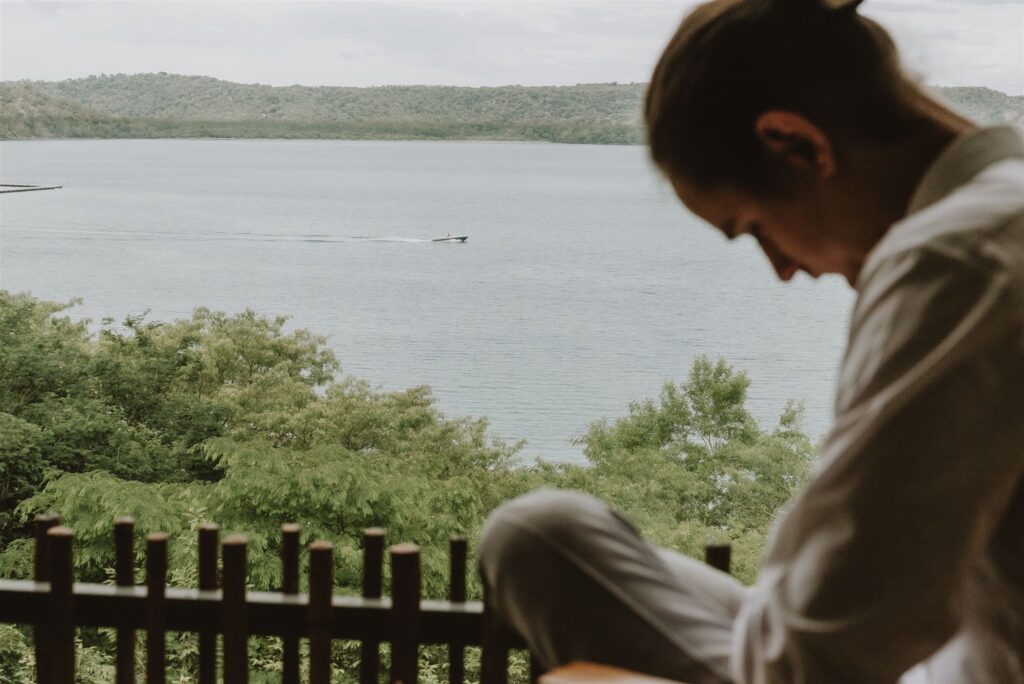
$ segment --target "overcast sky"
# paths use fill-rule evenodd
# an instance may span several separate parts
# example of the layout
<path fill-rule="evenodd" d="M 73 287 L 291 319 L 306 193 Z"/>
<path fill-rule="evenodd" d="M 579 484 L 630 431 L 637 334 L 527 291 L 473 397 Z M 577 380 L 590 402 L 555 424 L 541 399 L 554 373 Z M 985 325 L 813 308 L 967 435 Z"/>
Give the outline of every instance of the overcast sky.
<path fill-rule="evenodd" d="M 103 73 L 164 72 L 205 75 L 245 83 L 365 86 L 391 84 L 507 85 L 556 85 L 583 82 L 646 81 L 659 52 L 692 2 L 613 0 L 577 0 L 550 2 L 495 0 L 432 1 L 426 0 L 351 2 L 338 0 L 306 1 L 170 1 L 166 0 L 38 2 L 0 0 L 0 80 L 34 79 L 57 80 Z M 987 86 L 1012 94 L 1024 94 L 1024 0 L 867 0 L 861 10 L 893 30 L 909 68 L 930 84 Z"/>

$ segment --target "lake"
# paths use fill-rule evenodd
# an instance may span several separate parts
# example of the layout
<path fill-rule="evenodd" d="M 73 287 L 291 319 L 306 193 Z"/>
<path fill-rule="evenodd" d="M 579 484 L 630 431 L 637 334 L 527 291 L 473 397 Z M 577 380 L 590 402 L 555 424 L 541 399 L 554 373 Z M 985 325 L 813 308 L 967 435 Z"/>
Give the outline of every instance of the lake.
<path fill-rule="evenodd" d="M 525 438 L 524 456 L 578 462 L 583 456 L 571 442 L 595 419 L 624 415 L 631 400 L 656 397 L 664 380 L 684 380 L 695 355 L 721 356 L 751 376 L 750 409 L 766 427 L 775 423 L 788 398 L 806 401 L 806 429 L 817 438 L 830 426 L 833 391 L 853 297 L 837 277 L 780 283 L 751 240 L 732 243 L 685 212 L 639 147 L 558 145 L 538 143 L 191 140 L 81 140 L 0 142 L 0 182 L 63 185 L 63 189 L 0 196 L 0 287 L 51 300 L 85 299 L 73 315 L 99 320 L 149 312 L 150 321 L 188 316 L 194 307 L 290 315 L 292 324 L 327 336 L 345 371 L 386 390 L 431 385 L 441 409 L 450 415 L 487 416 L 495 435 L 511 441 Z M 468 233 L 467 244 L 431 243 L 431 236 Z"/>

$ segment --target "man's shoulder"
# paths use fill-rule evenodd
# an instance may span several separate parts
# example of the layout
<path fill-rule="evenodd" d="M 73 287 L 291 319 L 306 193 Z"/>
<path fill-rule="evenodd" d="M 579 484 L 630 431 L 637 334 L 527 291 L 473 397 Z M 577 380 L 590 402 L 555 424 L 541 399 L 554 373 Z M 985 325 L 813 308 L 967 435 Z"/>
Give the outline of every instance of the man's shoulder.
<path fill-rule="evenodd" d="M 863 294 L 877 289 L 877 280 L 887 281 L 900 272 L 925 271 L 932 265 L 949 274 L 949 269 L 1009 271 L 1024 270 L 1024 159 L 1008 159 L 987 167 L 967 184 L 961 186 L 944 198 L 894 224 L 868 257 L 858 280 L 858 290 Z"/>
<path fill-rule="evenodd" d="M 1024 327 L 1024 196 L 1007 196 L 1005 178 L 981 178 L 963 193 L 958 192 L 905 220 L 880 253 L 873 255 L 873 262 L 858 282 L 858 297 L 854 309 L 849 343 L 841 374 L 836 410 L 904 375 L 912 365 L 946 359 L 942 364 L 974 354 L 984 354 L 991 345 L 1003 345 L 1006 340 L 1021 340 Z M 1024 163 L 1014 161 L 1023 175 Z M 1021 349 L 1020 342 L 1005 342 Z"/>

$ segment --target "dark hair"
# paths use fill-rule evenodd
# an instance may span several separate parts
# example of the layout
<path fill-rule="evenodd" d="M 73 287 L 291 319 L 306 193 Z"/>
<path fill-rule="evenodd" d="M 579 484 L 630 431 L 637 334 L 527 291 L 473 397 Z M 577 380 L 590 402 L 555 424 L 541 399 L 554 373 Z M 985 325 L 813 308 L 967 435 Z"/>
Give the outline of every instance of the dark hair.
<path fill-rule="evenodd" d="M 775 109 L 799 112 L 831 135 L 882 142 L 900 139 L 917 119 L 912 96 L 918 90 L 902 74 L 896 49 L 888 33 L 876 23 L 856 13 L 857 0 L 836 6 L 821 0 L 714 0 L 695 9 L 685 18 L 660 59 L 647 92 L 645 114 L 649 146 L 654 161 L 669 177 L 711 187 L 731 183 L 755 192 L 767 189 L 770 179 L 762 146 L 754 130 L 759 114 Z"/>

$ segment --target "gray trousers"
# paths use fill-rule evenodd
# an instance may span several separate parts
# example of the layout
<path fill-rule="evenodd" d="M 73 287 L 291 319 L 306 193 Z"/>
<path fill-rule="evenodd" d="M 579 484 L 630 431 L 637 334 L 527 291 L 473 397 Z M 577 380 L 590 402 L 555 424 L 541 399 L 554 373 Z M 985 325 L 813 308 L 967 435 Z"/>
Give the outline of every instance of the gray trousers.
<path fill-rule="evenodd" d="M 732 625 L 743 597 L 744 587 L 731 577 L 700 562 L 646 542 L 623 516 L 593 497 L 569 491 L 541 490 L 501 505 L 485 523 L 478 556 L 490 603 L 505 622 L 521 634 L 545 670 L 577 659 L 606 664 L 695 684 L 728 684 Z"/>

